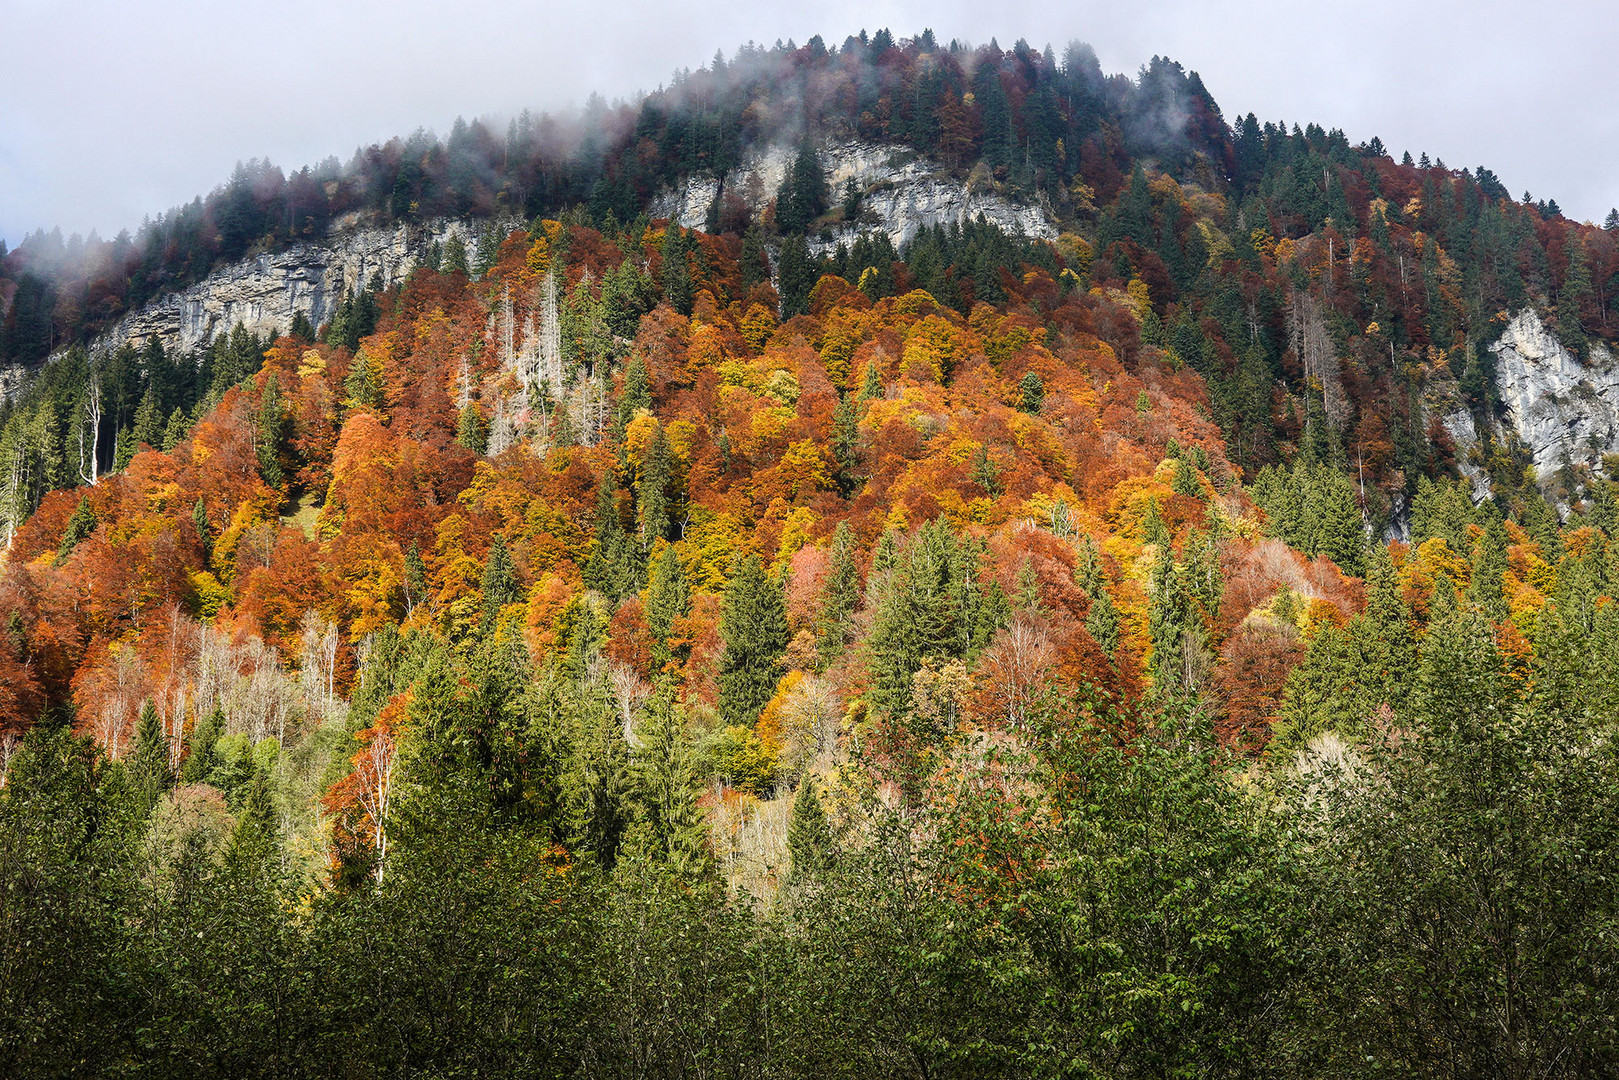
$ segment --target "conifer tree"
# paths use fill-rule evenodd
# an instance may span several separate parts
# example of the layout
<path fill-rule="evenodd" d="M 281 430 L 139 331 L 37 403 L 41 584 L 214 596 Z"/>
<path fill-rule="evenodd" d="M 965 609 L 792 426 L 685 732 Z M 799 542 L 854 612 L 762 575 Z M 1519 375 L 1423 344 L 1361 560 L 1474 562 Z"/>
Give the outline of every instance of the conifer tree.
<path fill-rule="evenodd" d="M 616 601 L 635 589 L 638 575 L 629 540 L 620 521 L 616 477 L 610 466 L 603 473 L 599 484 L 595 522 L 596 530 L 595 545 L 583 571 L 584 583 Z"/>
<path fill-rule="evenodd" d="M 84 540 L 93 534 L 97 525 L 97 519 L 87 499 L 81 496 L 65 528 L 53 564 L 59 566 L 64 563 L 75 548 Z"/>
<path fill-rule="evenodd" d="M 1172 482 L 1172 489 L 1175 494 L 1202 499 L 1204 493 L 1196 467 L 1188 457 L 1182 457 L 1177 460 Z"/>
<path fill-rule="evenodd" d="M 1155 692 L 1164 697 L 1196 691 L 1194 668 L 1203 639 L 1203 625 L 1198 613 L 1182 567 L 1176 563 L 1171 552 L 1165 551 L 1154 566 L 1149 611 L 1149 630 L 1152 647 L 1150 667 Z"/>
<path fill-rule="evenodd" d="M 840 490 L 847 496 L 857 490 L 860 478 L 856 474 L 859 462 L 858 437 L 859 410 L 854 395 L 845 393 L 840 396 L 838 404 L 834 410 L 831 441 L 831 449 L 838 468 L 837 481 Z"/>
<path fill-rule="evenodd" d="M 781 585 L 767 575 L 758 557 L 750 554 L 738 560 L 723 597 L 720 627 L 724 647 L 719 670 L 719 707 L 722 720 L 728 725 L 752 726 L 775 692 L 779 679 L 777 660 L 785 653 L 790 637 Z"/>
<path fill-rule="evenodd" d="M 628 825 L 625 846 L 628 854 L 664 865 L 671 873 L 688 882 L 699 882 L 712 876 L 714 869 L 706 816 L 697 803 L 699 784 L 693 764 L 693 752 L 682 709 L 674 699 L 674 688 L 666 679 L 648 704 L 635 730 L 638 744 L 633 757 L 634 813 Z"/>
<path fill-rule="evenodd" d="M 846 522 L 840 522 L 833 534 L 829 563 L 817 611 L 816 626 L 817 648 L 823 667 L 830 665 L 842 652 L 849 640 L 852 617 L 861 597 L 861 584 L 855 558 L 853 535 Z"/>
<path fill-rule="evenodd" d="M 216 708 L 196 721 L 187 742 L 187 754 L 182 766 L 180 779 L 183 784 L 193 784 L 205 782 L 217 766 L 218 762 L 215 746 L 224 728 L 224 713 Z"/>
<path fill-rule="evenodd" d="M 129 762 L 129 770 L 131 786 L 143 814 L 149 813 L 173 783 L 174 778 L 170 767 L 168 746 L 161 718 L 152 702 L 148 699 L 143 705 L 137 722 L 134 749 Z"/>
<path fill-rule="evenodd" d="M 256 433 L 255 444 L 261 477 L 272 489 L 280 489 L 286 478 L 282 456 L 291 433 L 291 419 L 287 414 L 278 379 L 272 372 L 266 380 L 256 417 Z"/>
<path fill-rule="evenodd" d="M 1468 600 L 1482 613 L 1496 623 L 1505 620 L 1509 613 L 1502 587 L 1502 578 L 1508 567 L 1507 553 L 1509 538 L 1503 525 L 1498 518 L 1490 521 L 1475 548 L 1471 578 L 1468 590 Z"/>
<path fill-rule="evenodd" d="M 812 879 L 830 869 L 834 854 L 834 841 L 829 821 L 817 793 L 815 778 L 807 774 L 800 783 L 792 804 L 787 833 L 787 845 L 791 859 L 791 876 L 794 881 L 800 882 Z"/>
<path fill-rule="evenodd" d="M 1020 405 L 1021 411 L 1038 416 L 1043 406 L 1045 391 L 1043 381 L 1037 372 L 1029 371 L 1019 381 Z"/>
<path fill-rule="evenodd" d="M 489 634 L 498 622 L 502 609 L 520 598 L 518 581 L 509 551 L 502 535 L 497 533 L 491 543 L 481 580 L 482 608 L 481 632 Z"/>
<path fill-rule="evenodd" d="M 675 623 L 687 614 L 689 607 L 689 589 L 673 545 L 666 545 L 651 571 L 645 613 L 649 632 L 652 638 L 652 665 L 654 673 L 659 672 L 675 658 L 671 644 Z"/>
<path fill-rule="evenodd" d="M 266 868 L 277 851 L 279 834 L 273 799 L 268 778 L 264 769 L 255 769 L 226 854 L 227 864 L 238 871 L 256 872 Z"/>
<path fill-rule="evenodd" d="M 1086 630 L 1110 658 L 1116 659 L 1120 640 L 1119 614 L 1106 588 L 1098 585 L 1092 597 L 1085 621 Z"/>
<path fill-rule="evenodd" d="M 631 358 L 625 368 L 623 391 L 620 400 L 618 413 L 621 426 L 626 426 L 642 411 L 651 411 L 652 401 L 648 372 L 640 356 Z"/>
<path fill-rule="evenodd" d="M 662 425 L 658 424 L 647 447 L 637 488 L 637 497 L 641 530 L 641 545 L 643 553 L 649 553 L 654 542 L 667 536 L 670 526 L 669 505 L 667 491 L 669 480 L 669 453 Z"/>
<path fill-rule="evenodd" d="M 778 272 L 780 304 L 780 316 L 783 321 L 807 312 L 809 299 L 817 279 L 817 268 L 810 258 L 806 242 L 801 236 L 792 235 L 782 241 Z"/>
<path fill-rule="evenodd" d="M 874 359 L 867 362 L 859 398 L 862 403 L 884 397 L 885 391 L 880 370 Z"/>
<path fill-rule="evenodd" d="M 487 450 L 488 441 L 486 425 L 475 404 L 469 401 L 461 409 L 458 418 L 456 436 L 456 442 L 475 455 L 482 456 Z"/>
<path fill-rule="evenodd" d="M 466 244 L 458 230 L 452 232 L 443 245 L 440 263 L 440 272 L 447 274 L 460 274 L 470 276 Z"/>
<path fill-rule="evenodd" d="M 407 608 L 411 611 L 426 602 L 428 589 L 426 567 L 419 550 L 417 543 L 413 541 L 406 554 L 405 563 L 405 583 Z"/>

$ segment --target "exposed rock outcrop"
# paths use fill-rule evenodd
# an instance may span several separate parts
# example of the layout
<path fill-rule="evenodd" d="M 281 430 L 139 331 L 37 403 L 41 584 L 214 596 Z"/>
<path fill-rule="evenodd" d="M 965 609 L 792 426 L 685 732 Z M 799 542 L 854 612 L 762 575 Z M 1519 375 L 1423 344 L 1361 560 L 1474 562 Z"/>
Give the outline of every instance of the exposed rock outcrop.
<path fill-rule="evenodd" d="M 253 256 L 214 272 L 197 284 L 170 294 L 126 315 L 91 343 L 92 352 L 110 351 L 131 340 L 141 345 L 155 335 L 167 348 L 188 351 L 203 347 L 216 334 L 240 324 L 260 335 L 286 332 L 296 314 L 303 313 L 317 327 L 330 318 L 347 290 L 354 291 L 377 279 L 385 288 L 410 272 L 436 240 L 441 244 L 457 231 L 470 248 L 475 246 L 476 229 L 465 223 L 440 219 L 423 225 L 389 227 L 335 226 L 322 241 L 297 244 L 280 251 Z"/>
<path fill-rule="evenodd" d="M 820 154 L 833 199 L 838 199 L 851 178 L 862 193 L 860 220 L 842 225 L 831 242 L 850 241 L 862 231 L 883 231 L 898 249 L 924 228 L 973 221 L 980 215 L 1006 232 L 1056 240 L 1057 230 L 1049 215 L 1038 206 L 1018 205 L 992 190 L 977 190 L 908 150 L 849 141 L 829 143 Z M 724 178 L 726 190 L 741 197 L 755 213 L 775 198 L 795 152 L 791 147 L 777 146 L 750 153 L 739 167 Z M 720 189 L 719 178 L 698 175 L 689 178 L 680 189 L 663 193 L 649 208 L 654 216 L 673 218 L 686 228 L 701 228 Z"/>
<path fill-rule="evenodd" d="M 1542 484 L 1566 465 L 1601 467 L 1602 456 L 1619 452 L 1619 360 L 1605 344 L 1593 343 L 1589 357 L 1583 360 L 1568 351 L 1533 308 L 1517 313 L 1490 349 L 1494 363 L 1496 388 L 1504 413 L 1495 435 L 1516 440 L 1527 450 Z M 1461 472 L 1472 482 L 1476 500 L 1489 496 L 1489 479 L 1469 453 L 1481 442 L 1473 417 L 1463 408 L 1453 407 L 1440 420 L 1458 447 Z"/>
<path fill-rule="evenodd" d="M 1596 344 L 1584 362 L 1565 349 L 1532 308 L 1516 316 L 1492 348 L 1498 393 L 1519 439 L 1530 450 L 1539 477 L 1548 478 L 1565 463 L 1599 466 L 1603 454 L 1619 452 L 1619 363 L 1606 345 Z"/>

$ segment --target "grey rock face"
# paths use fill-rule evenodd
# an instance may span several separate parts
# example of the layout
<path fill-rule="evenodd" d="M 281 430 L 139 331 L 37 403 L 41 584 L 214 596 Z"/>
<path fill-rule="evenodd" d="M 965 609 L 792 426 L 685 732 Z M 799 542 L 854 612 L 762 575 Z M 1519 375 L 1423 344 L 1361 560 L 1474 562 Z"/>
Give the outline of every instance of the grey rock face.
<path fill-rule="evenodd" d="M 121 319 L 92 343 L 92 352 L 114 351 L 128 340 L 140 345 L 156 335 L 168 349 L 191 351 L 205 346 L 215 334 L 226 332 L 239 323 L 258 334 L 285 333 L 297 313 L 305 314 L 316 327 L 330 319 L 346 290 L 357 291 L 375 278 L 386 288 L 410 272 L 436 240 L 441 244 L 457 231 L 470 249 L 475 247 L 477 231 L 465 223 L 441 220 L 417 226 L 372 227 L 336 225 L 320 243 L 301 243 L 278 252 L 254 256 L 214 272 L 194 286 L 166 295 Z"/>
<path fill-rule="evenodd" d="M 840 199 L 846 183 L 852 178 L 862 194 L 861 221 L 845 225 L 830 243 L 851 242 L 860 232 L 881 231 L 900 249 L 923 228 L 974 221 L 980 214 L 1004 231 L 1054 241 L 1058 232 L 1050 217 L 1039 207 L 1018 205 L 992 191 L 974 191 L 964 182 L 947 176 L 938 166 L 909 152 L 890 147 L 851 141 L 831 143 L 820 153 L 833 200 Z M 725 178 L 726 190 L 738 194 L 755 213 L 775 197 L 795 153 L 791 147 L 780 146 L 749 154 L 740 167 Z M 679 190 L 666 192 L 652 202 L 651 215 L 673 218 L 686 228 L 701 228 L 720 186 L 714 177 L 693 176 Z M 831 246 L 824 241 L 811 245 L 820 249 Z"/>
<path fill-rule="evenodd" d="M 1568 351 L 1544 324 L 1532 308 L 1517 315 L 1491 350 L 1495 359 L 1497 388 L 1517 435 L 1532 454 L 1538 476 L 1547 478 L 1565 463 L 1599 465 L 1602 454 L 1619 452 L 1619 363 L 1604 345 L 1593 346 L 1589 360 L 1583 362 Z"/>

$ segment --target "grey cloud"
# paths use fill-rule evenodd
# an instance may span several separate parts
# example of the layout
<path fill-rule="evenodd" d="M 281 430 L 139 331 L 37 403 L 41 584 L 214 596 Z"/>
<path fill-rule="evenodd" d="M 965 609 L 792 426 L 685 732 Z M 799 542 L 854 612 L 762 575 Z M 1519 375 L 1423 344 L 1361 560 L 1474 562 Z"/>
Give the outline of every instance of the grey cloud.
<path fill-rule="evenodd" d="M 474 6 L 406 0 L 388 3 L 277 3 L 0 0 L 8 47 L 0 72 L 0 235 L 12 243 L 41 225 L 109 235 L 222 183 L 238 160 L 265 156 L 288 170 L 423 126 L 446 133 L 456 116 L 510 116 L 524 108 L 556 110 L 598 91 L 610 99 L 659 86 L 676 67 L 695 67 L 749 39 L 765 42 L 821 34 L 829 42 L 886 24 L 903 37 L 930 25 L 942 40 L 1049 43 L 1088 40 L 1108 71 L 1133 72 L 1156 53 L 1198 71 L 1229 120 L 1252 110 L 1264 119 L 1342 127 L 1354 142 L 1379 135 L 1393 151 L 1428 152 L 1454 166 L 1486 164 L 1514 190 L 1556 199 L 1571 216 L 1599 219 L 1619 200 L 1619 123 L 1609 105 L 1619 80 L 1611 61 L 1617 36 L 1604 4 L 1467 2 L 1151 0 L 1069 3 L 963 0 L 806 4 L 781 2 L 545 3 L 492 0 Z"/>

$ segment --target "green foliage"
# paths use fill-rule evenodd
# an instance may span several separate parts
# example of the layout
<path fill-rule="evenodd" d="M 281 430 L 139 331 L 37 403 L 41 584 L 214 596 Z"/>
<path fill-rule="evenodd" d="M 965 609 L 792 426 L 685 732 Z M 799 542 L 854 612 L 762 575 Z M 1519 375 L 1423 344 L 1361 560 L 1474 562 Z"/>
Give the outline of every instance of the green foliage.
<path fill-rule="evenodd" d="M 777 224 L 783 233 L 802 234 L 818 218 L 826 212 L 828 203 L 828 188 L 815 145 L 806 139 L 800 146 L 777 194 L 775 215 Z"/>
<path fill-rule="evenodd" d="M 520 584 L 503 536 L 497 533 L 492 540 L 486 560 L 481 583 L 482 609 L 481 631 L 486 635 L 494 629 L 504 608 L 520 599 Z"/>
<path fill-rule="evenodd" d="M 720 635 L 725 645 L 718 673 L 720 714 L 726 725 L 751 727 L 775 692 L 780 677 L 777 663 L 791 640 L 780 583 L 768 577 L 758 557 L 749 554 L 738 561 L 725 590 L 721 612 Z"/>
<path fill-rule="evenodd" d="M 706 817 L 697 804 L 699 781 L 695 766 L 695 749 L 688 733 L 684 713 L 674 698 L 672 686 L 665 683 L 648 704 L 635 728 L 637 746 L 633 758 L 635 782 L 634 806 L 625 840 L 626 855 L 659 863 L 679 879 L 697 883 L 710 877 L 714 871 Z"/>
<path fill-rule="evenodd" d="M 470 401 L 459 411 L 456 432 L 456 442 L 472 453 L 481 456 L 486 452 L 488 443 L 487 434 L 487 426 L 475 404 Z"/>
<path fill-rule="evenodd" d="M 787 835 L 787 847 L 790 855 L 792 876 L 799 881 L 811 879 L 831 868 L 834 856 L 834 839 L 828 819 L 816 790 L 816 783 L 813 776 L 807 776 L 801 781 L 793 800 Z"/>
<path fill-rule="evenodd" d="M 81 497 L 65 528 L 54 562 L 57 566 L 65 562 L 74 549 L 94 532 L 97 524 L 97 519 L 87 500 Z"/>
<path fill-rule="evenodd" d="M 817 611 L 816 626 L 817 650 L 823 666 L 831 664 L 846 648 L 852 636 L 852 617 L 860 603 L 862 591 L 858 568 L 855 562 L 855 545 L 853 536 L 846 523 L 839 523 L 833 535 L 828 568 Z"/>
<path fill-rule="evenodd" d="M 175 781 L 170 765 L 169 747 L 162 720 L 152 702 L 148 700 L 143 705 L 137 721 L 133 751 L 126 764 L 131 790 L 143 815 L 149 813 Z"/>
<path fill-rule="evenodd" d="M 1039 414 L 1043 405 L 1045 394 L 1044 384 L 1037 372 L 1030 371 L 1023 376 L 1019 383 L 1020 401 L 1019 406 L 1022 411 L 1035 415 Z"/>
<path fill-rule="evenodd" d="M 809 298 L 818 278 L 817 265 L 810 259 L 805 241 L 799 236 L 793 235 L 784 239 L 781 246 L 778 268 L 778 289 L 780 296 L 780 315 L 784 321 L 798 315 L 807 313 Z"/>

